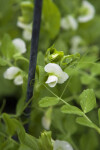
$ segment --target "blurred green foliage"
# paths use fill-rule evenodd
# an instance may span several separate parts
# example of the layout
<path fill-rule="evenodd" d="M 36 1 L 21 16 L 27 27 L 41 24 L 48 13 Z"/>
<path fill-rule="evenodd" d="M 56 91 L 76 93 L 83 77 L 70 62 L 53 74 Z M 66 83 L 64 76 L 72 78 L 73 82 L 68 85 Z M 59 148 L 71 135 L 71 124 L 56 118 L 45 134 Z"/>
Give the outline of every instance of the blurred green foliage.
<path fill-rule="evenodd" d="M 25 119 L 25 114 L 23 112 L 25 108 L 28 104 L 25 105 L 27 82 L 28 71 L 30 50 L 31 40 L 26 40 L 23 35 L 23 33 L 27 27 L 23 28 L 18 26 L 18 21 L 27 25 L 32 24 L 34 5 L 33 0 L 0 0 L 0 105 L 1 103 L 0 112 L 0 150 L 53 150 L 53 144 L 52 139 L 56 140 L 57 139 L 68 141 L 72 145 L 74 150 L 99 150 L 100 144 L 99 140 L 100 136 L 100 66 L 100 16 L 99 1 L 89 0 L 90 3 L 94 6 L 95 10 L 95 15 L 93 19 L 87 22 L 82 23 L 78 23 L 78 28 L 75 30 L 70 29 L 66 30 L 61 27 L 61 19 L 68 15 L 72 15 L 77 21 L 77 17 L 79 14 L 79 9 L 81 6 L 82 0 L 44 0 L 43 5 L 41 23 L 39 47 L 37 62 L 35 82 L 34 93 L 34 97 L 29 101 L 32 101 L 32 109 L 30 119 L 30 134 L 27 134 L 24 129 L 23 126 L 28 120 Z M 50 62 L 56 63 L 60 65 L 65 72 L 70 76 L 69 80 L 63 84 L 59 84 L 52 89 L 45 85 L 47 75 L 44 69 L 45 64 Z M 24 82 L 22 86 L 17 86 L 10 80 L 4 79 L 3 75 L 6 69 L 11 66 L 16 66 L 21 69 Z M 20 38 L 24 40 L 26 44 L 27 52 L 24 54 L 18 55 L 12 41 L 15 38 Z M 4 100 L 8 101 L 13 97 L 14 102 L 17 98 L 16 110 L 16 114 L 10 114 L 9 106 L 4 107 Z M 42 123 L 42 120 L 48 110 L 48 106 L 52 109 L 51 114 L 47 119 L 49 119 L 50 123 L 49 131 L 43 131 L 45 128 Z M 73 37 L 77 36 L 82 40 L 76 45 L 77 41 L 72 42 Z M 15 134 L 18 138 L 18 141 L 16 141 L 12 138 Z M 12 108 L 12 113 L 15 112 L 14 108 Z M 31 36 L 31 29 L 29 29 L 29 33 Z M 6 112 L 9 110 L 8 115 Z M 51 137 L 51 131 L 53 136 Z"/>

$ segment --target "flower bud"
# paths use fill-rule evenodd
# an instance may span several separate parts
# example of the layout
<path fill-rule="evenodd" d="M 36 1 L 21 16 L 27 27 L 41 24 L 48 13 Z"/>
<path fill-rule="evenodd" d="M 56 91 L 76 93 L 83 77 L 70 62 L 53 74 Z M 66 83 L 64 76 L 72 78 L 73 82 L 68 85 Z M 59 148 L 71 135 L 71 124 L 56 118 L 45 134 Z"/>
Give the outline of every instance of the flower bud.
<path fill-rule="evenodd" d="M 62 51 L 58 51 L 54 48 L 52 47 L 48 49 L 46 53 L 45 60 L 46 63 L 53 62 L 59 62 L 64 55 L 64 52 Z"/>

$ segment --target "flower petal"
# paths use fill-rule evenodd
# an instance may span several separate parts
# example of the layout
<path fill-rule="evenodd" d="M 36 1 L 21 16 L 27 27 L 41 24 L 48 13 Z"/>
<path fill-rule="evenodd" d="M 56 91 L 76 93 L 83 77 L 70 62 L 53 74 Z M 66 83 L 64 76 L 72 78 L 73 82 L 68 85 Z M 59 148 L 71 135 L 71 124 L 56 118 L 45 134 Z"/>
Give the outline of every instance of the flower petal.
<path fill-rule="evenodd" d="M 72 36 L 71 43 L 72 47 L 73 47 L 77 48 L 80 44 L 81 43 L 83 42 L 82 38 L 79 36 L 74 36 L 73 38 Z"/>
<path fill-rule="evenodd" d="M 32 30 L 32 23 L 28 24 L 23 23 L 19 21 L 17 22 L 17 26 L 23 29 Z"/>
<path fill-rule="evenodd" d="M 14 78 L 19 71 L 20 73 L 20 69 L 17 67 L 9 67 L 4 73 L 4 78 L 9 79 L 9 80 L 14 79 Z"/>
<path fill-rule="evenodd" d="M 51 120 L 50 119 L 45 117 L 44 115 L 42 118 L 42 124 L 45 129 L 48 130 L 50 129 Z"/>
<path fill-rule="evenodd" d="M 68 74 L 64 72 L 62 72 L 62 74 L 58 79 L 58 83 L 62 84 L 63 83 L 69 78 Z"/>
<path fill-rule="evenodd" d="M 71 29 L 76 30 L 78 26 L 78 24 L 73 16 L 69 15 L 68 16 L 69 24 Z"/>
<path fill-rule="evenodd" d="M 87 14 L 84 15 L 84 14 L 78 17 L 78 21 L 81 22 L 86 22 L 90 20 L 94 17 L 95 11 L 95 10 L 94 6 L 87 1 L 83 1 L 82 5 L 84 6 L 81 6 L 87 10 Z"/>
<path fill-rule="evenodd" d="M 17 50 L 21 53 L 25 53 L 26 51 L 26 47 L 25 43 L 22 39 L 18 38 L 17 38 L 12 41 Z"/>
<path fill-rule="evenodd" d="M 65 141 L 56 140 L 54 143 L 54 145 L 53 150 L 59 150 L 57 149 L 66 150 L 73 150 L 72 146 L 67 142 Z"/>
<path fill-rule="evenodd" d="M 59 76 L 62 74 L 62 70 L 60 66 L 57 64 L 53 63 L 49 63 L 45 66 L 44 70 L 49 73 Z"/>
<path fill-rule="evenodd" d="M 66 16 L 66 17 L 61 19 L 61 26 L 62 28 L 67 30 L 70 29 L 76 30 L 78 26 L 78 24 L 74 17 L 70 15 Z"/>
<path fill-rule="evenodd" d="M 61 27 L 66 30 L 70 28 L 69 24 L 67 23 L 66 18 L 62 18 L 61 21 Z"/>
<path fill-rule="evenodd" d="M 17 26 L 23 29 L 27 28 L 27 25 L 19 21 L 17 22 Z"/>
<path fill-rule="evenodd" d="M 21 75 L 18 75 L 14 80 L 15 85 L 19 85 L 23 84 L 23 79 Z"/>
<path fill-rule="evenodd" d="M 57 83 L 58 79 L 56 76 L 52 75 L 51 76 L 50 75 L 45 83 L 47 83 L 50 87 L 54 87 Z"/>
<path fill-rule="evenodd" d="M 23 32 L 23 38 L 28 41 L 30 41 L 32 36 L 32 31 L 28 30 L 25 29 Z"/>

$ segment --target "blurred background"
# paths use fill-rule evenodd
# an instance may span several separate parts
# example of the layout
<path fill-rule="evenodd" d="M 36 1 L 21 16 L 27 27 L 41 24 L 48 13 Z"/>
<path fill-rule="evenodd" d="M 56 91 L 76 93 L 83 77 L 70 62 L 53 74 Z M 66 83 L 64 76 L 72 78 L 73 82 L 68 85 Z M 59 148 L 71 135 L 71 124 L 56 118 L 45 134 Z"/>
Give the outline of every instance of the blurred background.
<path fill-rule="evenodd" d="M 99 61 L 100 55 L 100 7 L 99 9 L 100 2 L 92 0 L 85 1 L 79 0 L 44 0 L 43 3 L 41 23 L 40 36 L 39 44 L 38 49 L 38 53 L 37 64 L 44 66 L 45 62 L 44 61 L 45 57 L 44 56 L 46 51 L 49 47 L 54 46 L 58 51 L 62 51 L 66 54 L 73 54 L 80 53 L 81 57 L 83 57 L 83 61 L 90 62 L 98 62 L 98 65 L 89 64 L 89 63 L 79 66 L 84 72 L 75 72 L 72 77 L 70 83 L 68 87 L 68 92 L 64 94 L 64 98 L 75 95 L 75 96 L 79 94 L 84 89 L 89 88 L 93 88 L 95 92 L 97 100 L 97 108 L 100 104 L 100 65 Z M 18 102 L 23 96 L 23 86 L 21 85 L 15 85 L 13 80 L 9 80 L 4 78 L 4 73 L 10 65 L 17 66 L 27 75 L 29 63 L 26 61 L 22 62 L 25 57 L 29 61 L 32 28 L 33 16 L 34 4 L 34 0 L 0 0 L 0 105 L 2 112 L 12 113 L 16 113 L 16 106 Z M 80 140 L 80 146 L 81 150 L 99 150 L 99 135 L 91 129 L 89 129 L 87 133 L 87 128 L 78 126 L 74 123 L 75 117 L 71 116 L 65 116 L 59 113 L 58 108 L 56 108 L 53 113 L 51 128 L 54 138 L 58 137 L 61 139 L 67 139 L 68 134 L 72 135 L 77 145 Z M 36 108 L 33 112 L 31 117 L 34 123 L 31 125 L 30 133 L 36 136 L 39 136 L 40 132 L 43 128 L 41 124 L 41 119 L 44 113 L 42 115 Z M 12 41 L 17 38 L 22 39 L 25 43 L 27 51 L 23 53 L 21 59 L 17 58 L 16 53 L 12 54 L 13 45 Z M 38 87 L 38 83 L 36 83 L 35 91 L 36 91 L 35 99 L 38 100 L 42 97 L 48 93 L 42 91 L 45 91 L 44 87 L 40 92 Z M 91 119 L 97 123 L 97 111 L 93 110 L 89 115 Z M 55 88 L 54 91 L 59 94 L 59 90 L 63 91 L 61 84 L 60 86 Z M 76 96 L 73 103 L 78 106 L 79 102 Z M 69 121 L 66 126 L 66 117 Z M 67 132 L 67 136 L 64 135 L 64 132 Z M 27 82 L 23 85 L 27 87 Z M 32 128 L 36 128 L 35 132 Z M 57 116 L 60 116 L 57 121 Z M 25 91 L 24 92 L 24 96 L 26 96 Z M 70 130 L 70 125 L 72 127 Z M 36 95 L 39 93 L 39 96 Z M 83 145 L 87 145 L 86 147 Z"/>

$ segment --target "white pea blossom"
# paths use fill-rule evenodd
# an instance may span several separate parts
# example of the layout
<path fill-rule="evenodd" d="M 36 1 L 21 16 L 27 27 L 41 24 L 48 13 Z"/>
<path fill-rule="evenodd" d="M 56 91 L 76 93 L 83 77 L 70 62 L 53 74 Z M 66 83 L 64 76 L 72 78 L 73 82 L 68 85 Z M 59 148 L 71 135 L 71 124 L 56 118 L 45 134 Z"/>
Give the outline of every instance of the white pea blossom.
<path fill-rule="evenodd" d="M 30 24 L 26 24 L 19 21 L 17 22 L 17 26 L 23 29 L 28 29 L 32 28 L 32 25 Z"/>
<path fill-rule="evenodd" d="M 78 28 L 78 24 L 76 20 L 72 15 L 69 15 L 61 19 L 61 27 L 66 30 L 70 29 L 75 30 Z"/>
<path fill-rule="evenodd" d="M 4 73 L 4 75 L 3 75 L 5 79 L 13 80 L 14 78 L 14 84 L 17 85 L 21 85 L 23 83 L 23 79 L 20 73 L 20 69 L 17 67 L 9 67 Z"/>
<path fill-rule="evenodd" d="M 92 19 L 93 19 L 93 18 L 95 14 L 95 10 L 94 6 L 90 3 L 88 1 L 84 0 L 82 3 L 82 8 L 81 6 L 80 10 L 82 14 L 78 17 L 78 21 L 81 22 L 86 22 Z"/>
<path fill-rule="evenodd" d="M 57 83 L 61 84 L 65 82 L 68 78 L 69 77 L 67 73 L 63 72 L 63 71 L 59 65 L 54 63 L 51 63 L 47 64 L 44 68 L 44 69 L 49 75 L 47 81 L 44 83 L 47 83 L 50 87 L 54 87 Z"/>
<path fill-rule="evenodd" d="M 16 76 L 16 78 L 14 80 L 15 85 L 19 85 L 23 84 L 23 77 L 20 75 Z"/>
<path fill-rule="evenodd" d="M 45 129 L 48 130 L 50 129 L 51 121 L 50 119 L 45 116 L 43 116 L 42 119 L 42 124 Z"/>
<path fill-rule="evenodd" d="M 28 41 L 30 41 L 32 36 L 32 23 L 28 24 L 25 24 L 19 21 L 17 22 L 17 26 L 23 29 L 23 33 L 22 34 L 24 39 Z"/>
<path fill-rule="evenodd" d="M 73 150 L 72 146 L 67 142 L 65 141 L 56 140 L 54 143 L 53 150 Z"/>
<path fill-rule="evenodd" d="M 52 108 L 51 107 L 47 109 L 43 117 L 42 118 L 41 122 L 43 127 L 45 128 L 43 129 L 49 130 L 50 129 L 51 121 Z"/>
<path fill-rule="evenodd" d="M 76 53 L 79 47 L 83 42 L 83 39 L 79 36 L 78 35 L 73 37 L 72 38 L 70 42 L 71 44 L 71 51 L 72 53 Z"/>
<path fill-rule="evenodd" d="M 4 73 L 4 78 L 11 80 L 15 78 L 16 74 L 18 74 L 20 71 L 21 70 L 17 67 L 9 67 Z"/>
<path fill-rule="evenodd" d="M 26 47 L 25 43 L 22 39 L 18 38 L 17 38 L 12 41 L 14 46 L 15 46 L 18 52 L 22 54 L 26 52 Z"/>
<path fill-rule="evenodd" d="M 28 30 L 24 30 L 22 34 L 24 39 L 28 41 L 30 41 L 32 36 L 32 31 Z"/>

